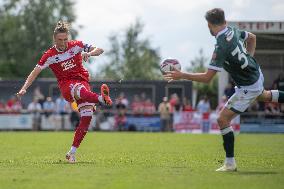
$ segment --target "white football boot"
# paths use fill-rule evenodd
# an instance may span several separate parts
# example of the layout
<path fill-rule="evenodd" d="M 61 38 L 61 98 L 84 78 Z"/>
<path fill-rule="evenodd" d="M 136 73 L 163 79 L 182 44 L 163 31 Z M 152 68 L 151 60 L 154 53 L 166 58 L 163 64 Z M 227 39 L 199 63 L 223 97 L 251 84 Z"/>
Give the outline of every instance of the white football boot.
<path fill-rule="evenodd" d="M 231 164 L 225 163 L 224 165 L 216 170 L 218 172 L 232 172 L 237 171 L 237 168 L 236 163 Z"/>
<path fill-rule="evenodd" d="M 66 158 L 69 163 L 75 163 L 76 161 L 75 157 L 75 153 L 68 152 L 66 155 Z"/>

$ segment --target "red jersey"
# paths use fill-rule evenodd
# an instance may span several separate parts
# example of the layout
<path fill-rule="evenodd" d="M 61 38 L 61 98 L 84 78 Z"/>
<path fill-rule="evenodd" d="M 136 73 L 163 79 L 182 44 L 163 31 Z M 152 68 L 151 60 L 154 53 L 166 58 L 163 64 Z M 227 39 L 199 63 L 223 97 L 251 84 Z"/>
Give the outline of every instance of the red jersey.
<path fill-rule="evenodd" d="M 59 83 L 71 80 L 78 80 L 89 81 L 89 74 L 87 70 L 83 67 L 82 62 L 82 58 L 81 53 L 82 51 L 87 52 L 89 52 L 91 46 L 84 44 L 80 41 L 72 40 L 74 41 L 69 41 L 67 45 L 67 49 L 65 51 L 61 51 L 56 48 L 56 46 L 54 46 L 46 51 L 41 58 L 37 65 L 39 68 L 44 69 L 47 67 L 51 68 L 51 69 L 55 75 Z"/>

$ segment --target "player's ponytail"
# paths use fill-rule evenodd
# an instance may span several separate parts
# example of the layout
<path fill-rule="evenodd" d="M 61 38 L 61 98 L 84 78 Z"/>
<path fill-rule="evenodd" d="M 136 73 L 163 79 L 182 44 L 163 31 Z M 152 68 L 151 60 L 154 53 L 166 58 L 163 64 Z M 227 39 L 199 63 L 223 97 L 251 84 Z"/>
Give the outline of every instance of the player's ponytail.
<path fill-rule="evenodd" d="M 61 20 L 59 21 L 58 22 L 54 30 L 54 34 L 53 34 L 54 36 L 58 34 L 59 33 L 68 33 L 69 35 L 69 23 L 65 22 Z"/>

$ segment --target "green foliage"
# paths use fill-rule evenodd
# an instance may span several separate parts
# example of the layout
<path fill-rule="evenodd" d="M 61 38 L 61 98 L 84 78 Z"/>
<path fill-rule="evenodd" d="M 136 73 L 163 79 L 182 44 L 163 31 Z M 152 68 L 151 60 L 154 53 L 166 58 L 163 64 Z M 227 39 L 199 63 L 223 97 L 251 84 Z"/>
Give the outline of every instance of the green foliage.
<path fill-rule="evenodd" d="M 64 156 L 69 148 L 73 138 L 73 132 L 0 132 L 1 143 L 0 170 L 0 189 L 7 189 L 80 189 L 182 189 L 190 188 L 195 189 L 262 189 L 269 188 L 273 189 L 284 188 L 284 135 L 266 134 L 241 134 L 236 136 L 236 158 L 238 166 L 238 172 L 232 173 L 217 173 L 213 171 L 220 166 L 224 159 L 224 152 L 219 135 L 203 135 L 164 133 L 99 133 L 89 132 L 85 138 L 77 152 L 77 164 L 67 164 Z"/>
<path fill-rule="evenodd" d="M 109 40 L 111 45 L 110 50 L 105 54 L 109 57 L 109 62 L 106 66 L 102 68 L 102 77 L 105 79 L 109 79 L 116 80 L 120 79 L 131 80 L 152 80 L 161 79 L 162 76 L 159 70 L 159 65 L 160 59 L 159 54 L 157 49 L 152 48 L 148 39 L 140 39 L 140 35 L 142 34 L 143 30 L 143 26 L 140 21 L 137 20 L 135 24 L 126 29 L 125 33 L 123 35 L 122 40 L 118 40 L 120 39 L 118 34 L 110 35 Z"/>
<path fill-rule="evenodd" d="M 0 31 L 1 35 L 0 40 L 0 51 L 5 53 L 0 53 L 0 76 L 6 78 L 19 78 L 26 77 L 39 60 L 45 50 L 49 48 L 52 44 L 52 38 L 53 30 L 58 20 L 65 20 L 72 24 L 75 20 L 73 9 L 74 2 L 71 0 L 31 0 L 27 1 L 23 0 L 9 0 L 3 2 L 3 6 L 0 9 Z M 40 76 L 51 76 L 51 72 L 43 72 Z M 72 29 L 71 34 L 73 37 L 77 35 L 76 31 Z"/>
<path fill-rule="evenodd" d="M 208 84 L 201 83 L 197 82 L 193 82 L 193 88 L 197 90 L 198 92 L 198 99 L 205 95 L 209 97 L 212 109 L 213 107 L 214 109 L 217 105 L 218 95 L 218 76 L 215 76 L 212 81 Z M 196 73 L 205 72 L 207 71 L 206 65 L 208 61 L 208 58 L 204 56 L 203 51 L 204 50 L 200 49 L 199 54 L 199 56 L 195 57 L 195 59 L 191 61 L 191 67 L 187 69 L 187 71 Z"/>

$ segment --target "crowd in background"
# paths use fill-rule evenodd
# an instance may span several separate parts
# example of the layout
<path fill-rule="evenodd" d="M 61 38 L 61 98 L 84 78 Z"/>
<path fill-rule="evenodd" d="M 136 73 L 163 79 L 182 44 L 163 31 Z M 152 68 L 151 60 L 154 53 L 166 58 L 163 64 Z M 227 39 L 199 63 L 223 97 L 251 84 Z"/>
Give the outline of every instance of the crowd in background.
<path fill-rule="evenodd" d="M 97 107 L 96 116 L 96 123 L 98 124 L 109 114 L 114 115 L 115 125 L 115 129 L 121 131 L 125 130 L 125 126 L 127 121 L 127 115 L 144 117 L 156 115 L 160 117 L 162 127 L 161 131 L 171 131 L 172 119 L 173 113 L 182 111 L 189 112 L 197 112 L 201 114 L 205 114 L 214 111 L 219 112 L 225 105 L 227 101 L 235 92 L 233 83 L 229 82 L 224 91 L 223 97 L 216 108 L 212 108 L 208 96 L 200 96 L 195 106 L 193 106 L 190 100 L 186 97 L 180 98 L 176 93 L 172 94 L 168 97 L 163 97 L 157 107 L 155 105 L 151 98 L 144 93 L 134 95 L 130 102 L 129 97 L 128 99 L 122 91 L 115 100 L 114 98 L 114 106 L 109 108 L 103 107 Z M 33 100 L 24 107 L 19 99 L 13 96 L 5 103 L 2 99 L 0 102 L 0 113 L 21 113 L 25 112 L 34 114 L 34 122 L 39 125 L 42 114 L 47 117 L 51 115 L 61 115 L 70 114 L 71 123 L 75 128 L 79 120 L 79 115 L 75 107 L 71 106 L 61 95 L 55 99 L 49 96 L 45 97 L 41 92 L 40 87 L 36 87 L 33 93 Z M 284 112 L 284 105 L 273 103 L 261 103 L 256 101 L 253 105 L 248 108 L 247 112 L 249 113 L 264 112 L 266 117 L 278 115 L 282 115 Z M 275 89 L 284 90 L 284 72 L 273 82 L 271 89 Z"/>

